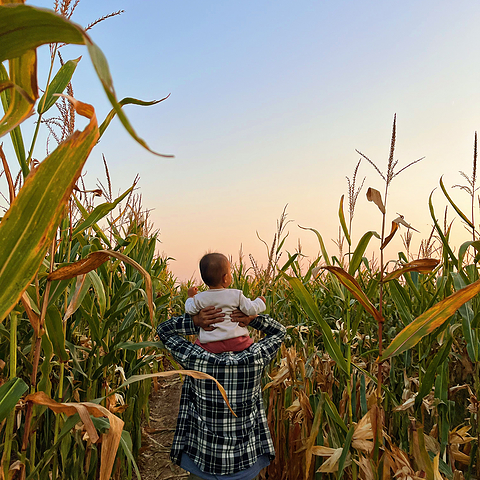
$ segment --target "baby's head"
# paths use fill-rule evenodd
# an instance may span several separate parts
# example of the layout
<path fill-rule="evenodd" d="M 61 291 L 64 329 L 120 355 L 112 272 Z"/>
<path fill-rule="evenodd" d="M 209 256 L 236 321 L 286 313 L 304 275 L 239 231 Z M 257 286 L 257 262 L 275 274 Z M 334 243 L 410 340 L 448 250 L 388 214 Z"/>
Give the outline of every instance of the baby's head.
<path fill-rule="evenodd" d="M 207 286 L 211 288 L 227 288 L 232 282 L 231 270 L 230 263 L 225 255 L 218 253 L 208 253 L 201 258 L 199 266 L 202 279 Z"/>

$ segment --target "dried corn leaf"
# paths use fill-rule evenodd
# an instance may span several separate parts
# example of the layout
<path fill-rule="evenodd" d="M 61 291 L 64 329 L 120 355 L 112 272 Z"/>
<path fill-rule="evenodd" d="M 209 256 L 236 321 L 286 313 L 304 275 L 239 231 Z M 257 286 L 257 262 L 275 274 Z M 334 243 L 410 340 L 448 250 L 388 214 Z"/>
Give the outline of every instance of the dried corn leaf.
<path fill-rule="evenodd" d="M 435 259 L 426 258 L 424 259 L 419 259 L 408 263 L 404 265 L 399 269 L 395 270 L 386 276 L 384 279 L 385 282 L 398 278 L 402 275 L 409 272 L 413 271 L 421 273 L 429 273 L 439 264 L 439 260 Z"/>
<path fill-rule="evenodd" d="M 369 453 L 373 450 L 374 444 L 373 442 L 374 434 L 372 427 L 371 418 L 371 412 L 369 411 L 362 418 L 354 428 L 354 433 L 352 439 L 352 447 L 357 450 Z"/>
<path fill-rule="evenodd" d="M 91 441 L 95 443 L 99 438 L 98 434 L 89 415 L 96 417 L 107 417 L 109 421 L 110 425 L 108 432 L 102 435 L 102 445 L 100 471 L 99 480 L 107 480 L 110 478 L 117 450 L 119 445 L 124 423 L 120 418 L 114 415 L 104 407 L 90 402 L 74 403 L 59 403 L 50 398 L 42 391 L 26 396 L 25 401 L 29 401 L 35 404 L 46 406 L 56 413 L 63 413 L 69 416 L 78 413 L 85 427 Z"/>
<path fill-rule="evenodd" d="M 343 451 L 343 448 L 333 448 L 322 446 L 315 446 L 311 448 L 311 453 L 315 455 L 320 456 L 328 457 L 326 461 L 321 465 L 317 472 L 328 473 L 336 472 L 338 470 L 339 462 L 341 455 Z M 351 464 L 351 457 L 349 453 L 344 466 L 347 466 Z"/>
<path fill-rule="evenodd" d="M 386 212 L 382 199 L 381 195 L 379 191 L 370 187 L 367 191 L 366 196 L 367 196 L 367 200 L 372 202 L 376 204 L 382 214 L 385 214 Z"/>

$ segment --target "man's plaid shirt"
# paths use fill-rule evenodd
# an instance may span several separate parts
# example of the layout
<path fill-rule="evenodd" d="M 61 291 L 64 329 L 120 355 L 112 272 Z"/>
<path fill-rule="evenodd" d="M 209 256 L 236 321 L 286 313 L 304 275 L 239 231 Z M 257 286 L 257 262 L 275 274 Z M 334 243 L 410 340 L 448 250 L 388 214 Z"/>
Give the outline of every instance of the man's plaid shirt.
<path fill-rule="evenodd" d="M 280 347 L 285 335 L 286 330 L 281 324 L 266 315 L 258 315 L 248 326 L 266 333 L 266 337 L 239 353 L 226 352 L 219 354 L 213 354 L 190 342 L 181 336 L 198 334 L 199 328 L 195 326 L 190 316 L 186 314 L 161 323 L 157 328 L 157 332 L 165 346 L 185 369 L 197 370 L 209 374 L 218 380 L 225 389 L 231 406 L 237 417 L 233 416 L 224 401 L 215 383 L 210 380 L 201 380 L 185 377 L 181 398 L 179 414 L 171 452 L 172 461 L 179 464 L 182 452 L 186 453 L 202 471 L 215 475 L 227 475 L 239 472 L 253 465 L 261 454 L 265 454 L 274 459 L 275 453 L 264 408 L 261 389 L 261 380 L 264 369 L 272 360 Z"/>

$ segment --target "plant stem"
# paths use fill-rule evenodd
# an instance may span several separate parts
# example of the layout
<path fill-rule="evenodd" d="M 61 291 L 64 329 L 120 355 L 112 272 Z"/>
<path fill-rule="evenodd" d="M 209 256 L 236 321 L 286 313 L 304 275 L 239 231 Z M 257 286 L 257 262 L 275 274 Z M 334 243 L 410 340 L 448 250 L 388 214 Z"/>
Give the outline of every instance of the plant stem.
<path fill-rule="evenodd" d="M 14 425 L 15 421 L 15 406 L 7 418 L 5 433 L 4 448 L 2 459 L 2 469 L 4 478 L 8 478 L 8 473 L 10 464 Z M 13 311 L 10 316 L 10 359 L 9 380 L 16 378 L 17 358 L 17 312 Z"/>

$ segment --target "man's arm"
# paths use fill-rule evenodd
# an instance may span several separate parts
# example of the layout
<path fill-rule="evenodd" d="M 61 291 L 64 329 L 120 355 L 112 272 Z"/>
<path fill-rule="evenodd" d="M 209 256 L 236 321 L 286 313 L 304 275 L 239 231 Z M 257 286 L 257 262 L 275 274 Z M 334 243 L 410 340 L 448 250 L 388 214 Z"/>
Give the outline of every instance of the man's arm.
<path fill-rule="evenodd" d="M 164 345 L 172 354 L 179 363 L 184 364 L 195 347 L 190 341 L 186 340 L 183 336 L 190 335 L 197 335 L 200 327 L 207 331 L 215 329 L 214 324 L 224 321 L 224 314 L 221 309 L 213 307 L 206 307 L 200 311 L 197 315 L 191 316 L 188 314 L 178 317 L 174 317 L 160 324 L 157 328 L 157 333 Z"/>
<path fill-rule="evenodd" d="M 267 362 L 270 362 L 276 354 L 282 343 L 286 334 L 286 328 L 281 324 L 267 315 L 247 316 L 238 310 L 237 310 L 232 313 L 232 321 L 236 322 L 243 326 L 249 326 L 265 333 L 267 336 L 256 344 L 261 348 L 266 358 Z"/>
<path fill-rule="evenodd" d="M 193 345 L 190 341 L 186 340 L 183 336 L 190 335 L 197 335 L 199 328 L 195 326 L 195 325 L 191 316 L 187 314 L 179 317 L 174 317 L 160 324 L 157 328 L 157 333 L 165 347 L 171 352 L 175 359 L 175 360 L 184 365 L 191 352 Z"/>

